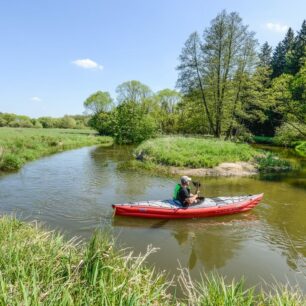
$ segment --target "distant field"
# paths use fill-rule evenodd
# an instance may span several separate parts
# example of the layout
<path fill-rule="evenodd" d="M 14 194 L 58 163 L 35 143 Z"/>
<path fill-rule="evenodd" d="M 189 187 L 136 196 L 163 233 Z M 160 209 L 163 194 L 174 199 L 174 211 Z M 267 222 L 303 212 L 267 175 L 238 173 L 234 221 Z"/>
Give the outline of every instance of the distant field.
<path fill-rule="evenodd" d="M 15 170 L 21 167 L 28 161 L 34 160 L 40 157 L 54 153 L 75 148 L 86 146 L 103 144 L 104 145 L 111 145 L 113 142 L 112 138 L 103 136 L 98 136 L 95 131 L 91 130 L 78 129 L 46 129 L 24 128 L 10 128 L 4 127 L 0 129 L 0 170 L 5 171 Z"/>

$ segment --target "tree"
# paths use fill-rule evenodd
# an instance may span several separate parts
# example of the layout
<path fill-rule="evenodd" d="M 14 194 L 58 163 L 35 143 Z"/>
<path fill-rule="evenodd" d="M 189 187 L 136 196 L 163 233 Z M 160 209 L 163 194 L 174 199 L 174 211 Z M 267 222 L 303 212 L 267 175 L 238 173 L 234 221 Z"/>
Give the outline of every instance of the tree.
<path fill-rule="evenodd" d="M 153 94 L 150 88 L 146 85 L 141 83 L 141 82 L 134 80 L 130 81 L 128 81 L 121 84 L 116 88 L 117 98 L 117 100 L 119 104 L 124 102 L 131 101 L 135 103 L 140 103 L 144 101 L 147 98 L 151 97 Z"/>
<path fill-rule="evenodd" d="M 59 120 L 59 126 L 60 128 L 71 129 L 76 128 L 76 120 L 70 116 L 66 115 L 64 117 Z"/>
<path fill-rule="evenodd" d="M 113 135 L 117 143 L 122 144 L 126 144 L 139 143 L 142 141 L 152 137 L 156 131 L 156 126 L 155 121 L 150 115 L 143 113 L 141 105 L 137 104 L 133 101 L 126 101 L 126 102 L 119 104 L 114 113 L 115 117 L 115 123 Z"/>
<path fill-rule="evenodd" d="M 306 65 L 304 70 L 303 68 L 298 75 L 294 76 L 287 74 L 283 74 L 277 78 L 273 80 L 272 88 L 273 92 L 273 98 L 275 102 L 275 107 L 276 111 L 282 115 L 282 123 L 287 123 L 299 132 L 305 137 L 306 135 L 304 128 L 300 129 L 300 125 L 305 127 L 306 117 L 306 113 L 305 98 L 305 92 L 306 70 Z"/>
<path fill-rule="evenodd" d="M 246 26 L 242 24 L 242 20 L 236 12 L 228 13 L 223 11 L 211 22 L 211 26 L 204 31 L 202 43 L 197 33 L 192 33 L 186 42 L 180 57 L 179 74 L 177 85 L 184 93 L 198 92 L 204 106 L 206 115 L 211 131 L 215 137 L 220 137 L 223 130 L 224 119 L 228 116 L 232 117 L 235 108 L 237 104 L 241 82 L 240 77 L 247 72 L 251 72 L 255 63 L 255 47 L 257 42 L 254 38 L 254 33 L 248 31 Z M 236 77 L 236 83 L 231 81 Z"/>
<path fill-rule="evenodd" d="M 290 59 L 290 70 L 292 74 L 295 74 L 300 70 L 303 65 L 303 60 L 305 59 L 306 55 L 306 20 L 304 20 L 302 24 L 301 28 L 296 37 L 293 45 L 292 52 Z"/>
<path fill-rule="evenodd" d="M 290 59 L 291 53 L 293 49 L 294 43 L 294 34 L 293 29 L 289 28 L 284 39 L 279 43 L 274 51 L 272 59 L 272 70 L 273 68 L 272 78 L 278 77 L 279 76 L 283 73 L 287 72 L 291 69 L 290 66 Z"/>
<path fill-rule="evenodd" d="M 169 89 L 165 89 L 156 93 L 155 98 L 156 103 L 157 101 L 157 111 L 153 114 L 156 118 L 161 132 L 164 133 L 175 133 L 176 131 L 178 118 L 177 107 L 178 103 L 180 103 L 181 99 L 181 94 L 174 90 Z"/>
<path fill-rule="evenodd" d="M 84 105 L 85 109 L 90 111 L 90 112 L 94 114 L 98 114 L 102 112 L 107 112 L 111 110 L 113 104 L 113 100 L 108 92 L 97 91 L 97 92 L 91 95 L 84 101 Z"/>
<path fill-rule="evenodd" d="M 261 67 L 265 67 L 269 68 L 271 67 L 272 57 L 272 47 L 267 43 L 269 42 L 265 42 L 262 46 L 258 55 L 259 61 L 258 66 Z"/>
<path fill-rule="evenodd" d="M 205 90 L 204 76 L 205 72 L 205 65 L 202 56 L 202 43 L 199 36 L 197 32 L 193 32 L 186 41 L 181 53 L 179 57 L 180 63 L 177 69 L 179 72 L 179 76 L 177 82 L 177 87 L 180 88 L 182 93 L 186 95 L 200 96 L 200 100 L 203 104 L 205 111 L 206 116 L 209 124 L 210 132 L 215 135 L 216 134 L 215 130 L 212 116 L 206 91 Z"/>

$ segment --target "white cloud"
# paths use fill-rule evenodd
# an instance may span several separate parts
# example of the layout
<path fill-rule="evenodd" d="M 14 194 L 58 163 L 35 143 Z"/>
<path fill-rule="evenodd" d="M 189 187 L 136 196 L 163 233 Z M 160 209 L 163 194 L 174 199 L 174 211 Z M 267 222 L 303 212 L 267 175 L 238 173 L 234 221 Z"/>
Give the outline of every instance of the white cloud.
<path fill-rule="evenodd" d="M 98 69 L 102 70 L 103 68 L 103 66 L 92 60 L 87 58 L 88 59 L 78 59 L 72 62 L 74 64 L 85 69 Z"/>
<path fill-rule="evenodd" d="M 41 102 L 42 100 L 42 99 L 36 96 L 34 96 L 29 99 L 32 101 L 37 102 Z"/>
<path fill-rule="evenodd" d="M 266 28 L 271 31 L 279 33 L 283 33 L 287 31 L 289 27 L 288 26 L 284 24 L 268 22 L 267 24 L 266 22 Z"/>

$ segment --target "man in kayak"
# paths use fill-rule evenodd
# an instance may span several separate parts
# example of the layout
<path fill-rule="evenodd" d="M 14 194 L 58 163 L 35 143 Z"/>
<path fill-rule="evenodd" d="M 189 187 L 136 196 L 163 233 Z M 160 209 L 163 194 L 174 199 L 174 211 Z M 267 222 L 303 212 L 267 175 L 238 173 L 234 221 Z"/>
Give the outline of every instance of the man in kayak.
<path fill-rule="evenodd" d="M 175 188 L 174 195 L 174 199 L 179 201 L 184 207 L 187 207 L 193 204 L 197 203 L 198 193 L 194 195 L 190 192 L 189 183 L 190 185 L 191 178 L 187 176 L 182 176 L 180 180 L 181 180 L 181 184 L 177 184 Z"/>

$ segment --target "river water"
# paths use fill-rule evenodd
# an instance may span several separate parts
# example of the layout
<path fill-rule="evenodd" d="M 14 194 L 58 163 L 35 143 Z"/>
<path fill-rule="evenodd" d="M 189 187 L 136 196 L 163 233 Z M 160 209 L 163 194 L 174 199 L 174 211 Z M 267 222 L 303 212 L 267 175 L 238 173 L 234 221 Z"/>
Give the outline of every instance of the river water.
<path fill-rule="evenodd" d="M 24 220 L 38 220 L 44 223 L 47 228 L 59 230 L 69 237 L 76 236 L 88 239 L 96 229 L 106 229 L 115 235 L 118 245 L 131 248 L 137 253 L 146 251 L 149 244 L 160 249 L 147 260 L 159 270 L 165 270 L 170 277 L 178 273 L 178 267 L 187 267 L 194 279 L 200 279 L 201 273 L 217 272 L 230 280 L 245 277 L 247 286 L 261 285 L 265 287 L 276 281 L 300 287 L 306 293 L 306 187 L 305 160 L 292 159 L 299 170 L 283 176 L 278 175 L 252 178 L 202 178 L 202 192 L 207 196 L 223 196 L 264 193 L 264 200 L 250 212 L 235 215 L 203 219 L 183 220 L 157 220 L 117 217 L 113 218 L 111 204 L 142 200 L 165 199 L 170 197 L 178 178 L 155 176 L 117 168 L 119 163 L 131 157 L 131 147 L 90 147 L 56 154 L 25 165 L 19 172 L 0 176 L 0 213 L 12 213 Z M 284 151 L 287 158 L 292 156 Z"/>

